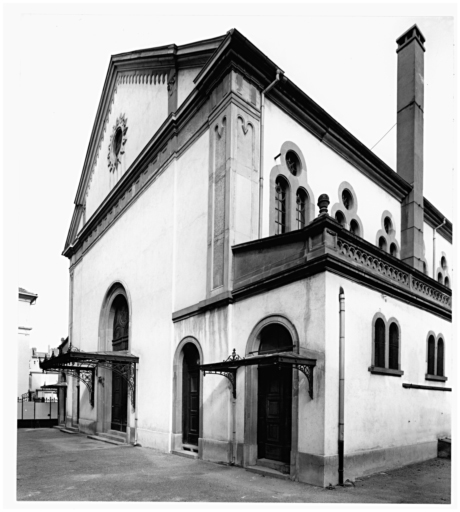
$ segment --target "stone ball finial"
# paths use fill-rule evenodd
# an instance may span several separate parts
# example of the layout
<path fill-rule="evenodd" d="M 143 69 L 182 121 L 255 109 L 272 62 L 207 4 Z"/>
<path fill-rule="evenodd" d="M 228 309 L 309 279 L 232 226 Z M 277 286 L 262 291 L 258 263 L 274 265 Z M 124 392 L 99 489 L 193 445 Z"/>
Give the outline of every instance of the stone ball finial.
<path fill-rule="evenodd" d="M 329 214 L 328 213 L 328 206 L 330 203 L 329 196 L 326 194 L 321 194 L 318 199 L 318 203 L 317 204 L 319 208 L 319 215 Z"/>

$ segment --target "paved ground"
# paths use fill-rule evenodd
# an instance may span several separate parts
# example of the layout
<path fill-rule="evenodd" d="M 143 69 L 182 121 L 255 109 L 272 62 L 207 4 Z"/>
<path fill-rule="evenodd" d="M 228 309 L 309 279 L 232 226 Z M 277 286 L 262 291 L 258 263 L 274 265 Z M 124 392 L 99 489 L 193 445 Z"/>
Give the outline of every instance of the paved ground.
<path fill-rule="evenodd" d="M 294 482 L 266 477 L 249 472 L 244 469 L 184 458 L 141 447 L 120 447 L 89 439 L 84 435 L 71 435 L 63 433 L 56 429 L 19 429 L 18 435 L 17 480 L 17 499 L 21 501 L 144 501 L 167 502 L 260 502 L 283 503 L 289 502 L 318 503 L 419 503 L 450 504 L 450 460 L 436 459 L 365 478 L 355 483 L 356 487 L 336 488 L 329 490 Z"/>

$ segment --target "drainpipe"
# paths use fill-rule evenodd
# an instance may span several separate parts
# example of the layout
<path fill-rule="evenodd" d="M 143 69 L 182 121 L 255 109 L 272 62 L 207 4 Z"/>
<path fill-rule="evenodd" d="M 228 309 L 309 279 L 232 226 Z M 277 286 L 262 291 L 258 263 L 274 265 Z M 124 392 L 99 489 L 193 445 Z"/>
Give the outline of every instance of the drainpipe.
<path fill-rule="evenodd" d="M 339 478 L 339 485 L 343 486 L 344 458 L 344 379 L 345 367 L 344 363 L 345 357 L 345 298 L 343 290 L 341 286 L 339 296 L 339 320 L 340 324 L 339 329 L 339 424 L 338 447 L 338 452 L 339 464 L 338 468 Z"/>
<path fill-rule="evenodd" d="M 276 78 L 266 89 L 261 92 L 261 106 L 260 129 L 260 154 L 259 177 L 259 221 L 258 238 L 261 238 L 262 234 L 262 224 L 263 202 L 263 176 L 264 154 L 264 122 L 265 100 L 265 96 L 276 84 L 281 78 L 284 74 L 283 70 L 277 69 L 276 74 Z"/>
<path fill-rule="evenodd" d="M 232 404 L 232 426 L 233 430 L 232 437 L 232 460 L 231 465 L 235 465 L 236 463 L 236 448 L 237 450 L 236 441 L 236 399 L 237 398 L 233 397 Z M 236 376 L 235 374 L 235 378 L 236 380 Z"/>
<path fill-rule="evenodd" d="M 446 218 L 443 218 L 443 222 L 438 226 L 434 228 L 433 235 L 433 279 L 436 279 L 436 274 L 435 276 L 436 270 L 436 231 L 443 226 L 446 222 Z"/>
<path fill-rule="evenodd" d="M 138 380 L 138 369 L 139 363 L 136 363 L 136 367 L 135 394 L 135 433 L 134 446 L 137 446 L 138 442 L 138 409 L 139 405 L 138 400 L 138 385 L 139 387 Z"/>

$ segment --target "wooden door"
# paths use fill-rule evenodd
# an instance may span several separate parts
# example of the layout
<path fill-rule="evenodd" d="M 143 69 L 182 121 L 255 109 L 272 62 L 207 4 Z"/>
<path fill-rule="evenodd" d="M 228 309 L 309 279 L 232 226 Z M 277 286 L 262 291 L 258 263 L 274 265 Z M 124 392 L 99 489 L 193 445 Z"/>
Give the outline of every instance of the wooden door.
<path fill-rule="evenodd" d="M 291 439 L 292 395 L 292 368 L 279 368 L 273 367 L 259 367 L 258 372 L 258 458 L 263 458 L 290 463 Z"/>
<path fill-rule="evenodd" d="M 111 429 L 123 432 L 126 432 L 127 420 L 127 382 L 121 375 L 114 371 L 112 374 L 112 412 Z"/>
<path fill-rule="evenodd" d="M 183 444 L 198 445 L 199 429 L 199 386 L 200 382 L 198 365 L 200 364 L 198 351 L 193 344 L 187 344 L 184 348 L 183 371 L 183 395 L 182 400 L 183 432 Z"/>

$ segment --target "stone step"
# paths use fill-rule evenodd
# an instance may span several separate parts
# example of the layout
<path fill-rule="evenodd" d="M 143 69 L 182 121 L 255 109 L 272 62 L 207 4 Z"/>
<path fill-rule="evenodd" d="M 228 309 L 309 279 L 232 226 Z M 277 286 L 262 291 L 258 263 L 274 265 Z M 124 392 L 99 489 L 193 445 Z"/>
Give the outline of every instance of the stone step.
<path fill-rule="evenodd" d="M 198 459 L 198 454 L 190 451 L 180 450 L 172 450 L 171 452 L 172 454 L 187 458 L 194 459 Z"/>
<path fill-rule="evenodd" d="M 289 480 L 290 478 L 289 474 L 284 474 L 279 471 L 276 470 L 268 467 L 256 465 L 252 466 L 249 466 L 245 468 L 247 471 L 259 474 L 265 476 L 270 476 L 276 478 L 285 480 Z"/>
<path fill-rule="evenodd" d="M 106 443 L 115 445 L 120 446 L 127 446 L 126 440 L 121 441 L 115 440 L 113 438 L 99 434 L 95 434 L 97 435 L 87 435 L 88 438 L 95 440 L 101 441 Z"/>
<path fill-rule="evenodd" d="M 289 474 L 290 472 L 290 467 L 288 463 L 273 460 L 264 458 L 260 458 L 262 459 L 257 459 L 256 465 L 273 469 L 283 474 Z"/>
<path fill-rule="evenodd" d="M 58 427 L 60 431 L 65 433 L 72 434 L 79 434 L 79 432 L 78 428 L 72 427 Z"/>

